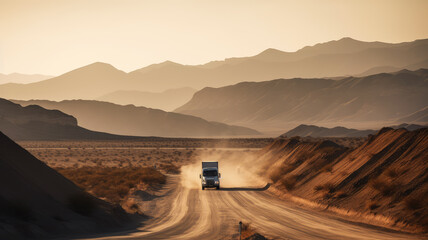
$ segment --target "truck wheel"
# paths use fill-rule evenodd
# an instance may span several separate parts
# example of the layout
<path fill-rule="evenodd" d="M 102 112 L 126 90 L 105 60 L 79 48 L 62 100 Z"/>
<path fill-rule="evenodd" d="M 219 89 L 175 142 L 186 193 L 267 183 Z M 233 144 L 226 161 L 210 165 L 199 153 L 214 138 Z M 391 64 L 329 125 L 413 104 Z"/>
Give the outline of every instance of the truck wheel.
<path fill-rule="evenodd" d="M 220 188 L 220 185 L 216 187 L 217 190 L 221 189 Z"/>
<path fill-rule="evenodd" d="M 202 190 L 204 190 L 206 188 L 202 186 Z"/>

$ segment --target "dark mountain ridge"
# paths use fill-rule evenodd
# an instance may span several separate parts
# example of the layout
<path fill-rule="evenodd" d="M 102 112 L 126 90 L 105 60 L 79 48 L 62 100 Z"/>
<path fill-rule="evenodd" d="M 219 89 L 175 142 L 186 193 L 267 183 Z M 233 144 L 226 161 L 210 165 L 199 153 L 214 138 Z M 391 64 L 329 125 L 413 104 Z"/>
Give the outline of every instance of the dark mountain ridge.
<path fill-rule="evenodd" d="M 289 123 L 308 124 L 325 123 L 352 122 L 393 122 L 427 107 L 428 101 L 428 69 L 421 69 L 414 71 L 404 70 L 393 73 L 385 73 L 362 77 L 348 77 L 340 80 L 322 79 L 280 79 L 262 82 L 245 82 L 234 85 L 218 88 L 205 88 L 195 93 L 192 100 L 176 110 L 176 112 L 197 116 L 209 120 L 242 125 L 260 129 L 269 126 L 275 125 L 279 126 Z"/>
<path fill-rule="evenodd" d="M 33 105 L 38 105 L 48 109 L 57 109 L 68 114 L 75 116 L 78 120 L 80 125 L 88 129 L 122 135 L 141 136 L 181 137 L 205 137 L 259 135 L 260 133 L 252 129 L 243 127 L 229 125 L 217 122 L 210 122 L 198 117 L 181 114 L 131 105 L 122 106 L 106 102 L 83 100 L 69 100 L 58 102 L 42 100 L 35 100 L 25 101 L 13 100 L 13 102 L 18 103 L 24 106 Z"/>

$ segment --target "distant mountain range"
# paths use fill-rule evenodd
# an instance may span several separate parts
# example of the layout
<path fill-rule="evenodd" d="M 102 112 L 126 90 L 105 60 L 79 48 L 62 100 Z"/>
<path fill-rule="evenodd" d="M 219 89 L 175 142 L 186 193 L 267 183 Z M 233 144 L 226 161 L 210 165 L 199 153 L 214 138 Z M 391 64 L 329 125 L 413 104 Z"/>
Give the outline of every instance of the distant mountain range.
<path fill-rule="evenodd" d="M 275 126 L 279 129 L 288 123 L 307 124 L 329 123 L 337 125 L 337 123 L 376 122 L 396 122 L 406 120 L 410 123 L 426 123 L 428 100 L 428 69 L 422 69 L 415 71 L 404 70 L 394 73 L 385 73 L 362 77 L 349 77 L 341 80 L 319 79 L 283 79 L 261 82 L 245 82 L 230 86 L 218 88 L 205 88 L 195 93 L 193 99 L 175 111 L 175 112 L 201 117 L 208 120 L 251 127 L 261 130 Z"/>
<path fill-rule="evenodd" d="M 132 139 L 136 137 L 121 136 L 93 131 L 88 130 L 77 125 L 77 120 L 73 117 L 57 110 L 48 110 L 36 105 L 34 105 L 23 107 L 20 105 L 0 98 L 0 131 L 15 140 L 57 140 L 88 139 L 92 140 L 125 139 Z"/>
<path fill-rule="evenodd" d="M 372 74 L 387 70 L 392 71 L 405 68 L 415 70 L 424 67 L 428 68 L 428 39 L 396 44 L 376 42 L 363 42 L 348 38 L 305 47 L 295 52 L 285 52 L 273 49 L 269 49 L 251 57 L 235 58 L 230 58 L 223 61 L 216 61 L 201 65 L 189 66 L 167 61 L 163 63 L 151 65 L 128 73 L 119 70 L 108 64 L 102 63 L 95 63 L 69 72 L 57 77 L 42 81 L 25 85 L 13 84 L 0 85 L 0 96 L 10 99 L 20 99 L 24 100 L 35 99 L 61 100 L 70 99 L 97 99 L 117 91 L 127 91 L 160 92 L 169 89 L 188 87 L 199 89 L 206 87 L 217 87 L 229 85 L 244 81 L 263 81 L 280 78 L 291 78 L 295 77 L 310 78 L 317 78 L 333 76 L 339 76 L 360 75 L 365 72 Z M 137 100 L 133 104 L 139 105 Z"/>
<path fill-rule="evenodd" d="M 12 83 L 25 84 L 36 82 L 48 79 L 54 77 L 52 76 L 37 74 L 22 74 L 18 73 L 6 74 L 1 74 L 0 72 L 0 84 Z"/>
<path fill-rule="evenodd" d="M 371 134 L 375 134 L 380 130 L 363 130 L 353 129 L 342 127 L 337 127 L 331 128 L 321 127 L 313 125 L 307 125 L 303 124 L 281 135 L 280 137 L 292 137 L 296 136 L 303 137 L 366 137 Z M 408 124 L 404 123 L 399 125 L 392 126 L 389 128 L 397 129 L 404 128 L 410 131 L 416 130 L 421 128 L 428 127 L 420 125 L 412 124 Z"/>
<path fill-rule="evenodd" d="M 144 107 L 160 109 L 167 111 L 172 111 L 181 106 L 187 102 L 191 99 L 196 90 L 191 88 L 180 88 L 178 89 L 171 89 L 158 93 L 151 92 L 133 91 L 132 90 L 128 91 L 116 91 L 102 96 L 96 99 L 96 100 L 109 102 L 124 105 L 132 104 L 138 106 L 144 106 Z"/>
<path fill-rule="evenodd" d="M 58 102 L 52 101 L 38 100 L 22 101 L 14 100 L 14 102 L 24 106 L 33 105 L 38 105 L 48 109 L 56 109 L 76 117 L 80 126 L 93 130 L 115 134 L 137 136 L 185 137 L 248 136 L 259 135 L 260 133 L 252 129 L 243 127 L 227 125 L 222 123 L 207 121 L 201 118 L 187 115 L 142 107 L 138 107 L 131 105 L 122 106 L 110 103 L 90 100 L 69 100 Z"/>

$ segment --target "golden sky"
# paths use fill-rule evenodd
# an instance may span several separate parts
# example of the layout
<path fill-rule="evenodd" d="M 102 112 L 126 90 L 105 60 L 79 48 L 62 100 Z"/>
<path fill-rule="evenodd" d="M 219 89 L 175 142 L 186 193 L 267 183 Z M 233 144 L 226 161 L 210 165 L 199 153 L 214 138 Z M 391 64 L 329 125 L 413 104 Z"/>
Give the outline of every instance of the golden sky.
<path fill-rule="evenodd" d="M 220 60 L 230 57 L 254 55 L 268 48 L 274 48 L 286 51 L 294 51 L 304 46 L 347 37 L 368 41 L 401 42 L 424 38 L 428 38 L 428 0 L 308 0 L 290 1 L 216 0 L 210 1 L 196 0 L 154 1 L 134 0 L 0 0 L 0 73 L 37 73 L 55 75 L 98 61 L 109 63 L 124 71 L 131 71 L 153 63 L 169 60 L 185 64 L 202 64 L 212 60 Z"/>

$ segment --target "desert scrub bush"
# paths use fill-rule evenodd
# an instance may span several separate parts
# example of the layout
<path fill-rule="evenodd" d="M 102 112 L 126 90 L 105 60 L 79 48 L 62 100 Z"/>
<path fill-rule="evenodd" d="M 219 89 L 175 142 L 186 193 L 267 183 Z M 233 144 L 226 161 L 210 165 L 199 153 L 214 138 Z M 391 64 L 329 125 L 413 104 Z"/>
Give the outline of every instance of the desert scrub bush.
<path fill-rule="evenodd" d="M 82 192 L 71 195 L 68 200 L 68 207 L 75 212 L 85 216 L 89 216 L 92 214 L 96 207 L 96 203 L 93 197 L 88 194 L 84 192 Z"/>
<path fill-rule="evenodd" d="M 166 176 L 161 173 L 156 169 L 149 167 L 109 168 L 87 167 L 83 167 L 81 168 L 68 168 L 56 169 L 62 174 L 80 187 L 91 193 L 97 197 L 104 198 L 113 203 L 118 203 L 125 197 L 126 197 L 130 189 L 135 187 L 139 184 L 145 184 L 151 186 L 166 183 Z"/>
<path fill-rule="evenodd" d="M 335 190 L 335 185 L 332 183 L 328 182 L 328 183 L 317 185 L 314 187 L 315 192 L 321 191 L 325 191 L 329 193 L 333 193 Z"/>
<path fill-rule="evenodd" d="M 399 185 L 398 183 L 392 181 L 388 181 L 387 179 L 380 177 L 373 179 L 370 180 L 370 186 L 374 189 L 381 193 L 382 196 L 391 196 L 397 189 Z"/>
<path fill-rule="evenodd" d="M 404 203 L 407 209 L 412 210 L 416 210 L 421 208 L 424 207 L 425 203 L 425 199 L 421 196 L 419 197 L 407 197 L 404 201 Z"/>
<path fill-rule="evenodd" d="M 281 185 L 282 185 L 289 191 L 293 190 L 297 182 L 297 180 L 298 176 L 296 175 L 290 175 L 292 176 L 288 176 L 282 179 L 281 180 Z"/>
<path fill-rule="evenodd" d="M 343 198 L 348 197 L 348 194 L 346 192 L 340 191 L 336 193 L 335 197 L 338 198 Z"/>
<path fill-rule="evenodd" d="M 368 208 L 371 212 L 372 211 L 380 207 L 380 203 L 379 205 L 378 202 L 371 200 L 366 204 L 367 210 Z"/>

